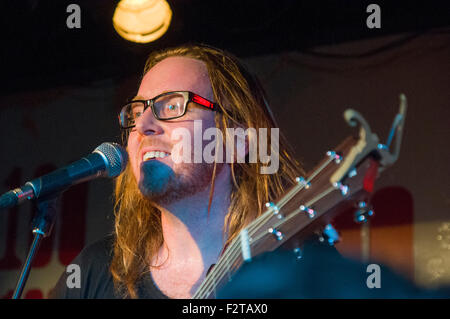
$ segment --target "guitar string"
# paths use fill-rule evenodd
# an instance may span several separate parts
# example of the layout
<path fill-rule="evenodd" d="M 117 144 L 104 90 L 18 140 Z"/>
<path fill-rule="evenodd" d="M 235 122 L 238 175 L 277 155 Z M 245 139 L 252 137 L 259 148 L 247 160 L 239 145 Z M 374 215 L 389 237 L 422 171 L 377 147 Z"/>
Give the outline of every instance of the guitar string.
<path fill-rule="evenodd" d="M 277 206 L 278 210 L 282 210 L 281 209 L 287 202 L 291 201 L 294 196 L 298 194 L 301 190 L 305 188 L 305 184 L 297 184 L 290 192 L 281 198 Z M 316 170 L 311 175 L 305 182 L 305 183 L 309 183 L 329 165 L 333 160 L 333 158 L 330 158 Z M 265 223 L 270 220 L 271 217 L 272 219 L 273 214 L 269 214 L 263 219 L 265 220 L 257 218 L 254 222 L 256 223 L 252 223 L 247 227 L 249 231 L 260 227 L 261 224 Z M 299 186 L 299 189 L 295 189 L 298 188 Z"/>
<path fill-rule="evenodd" d="M 210 271 L 212 272 L 209 278 L 213 278 L 214 274 L 220 270 L 224 267 L 222 260 L 227 260 L 232 253 L 234 254 L 235 250 L 241 246 L 238 243 L 238 237 L 236 237 L 231 243 L 229 248 L 225 252 L 221 259 L 219 261 L 217 265 Z M 273 215 L 273 209 L 270 209 L 264 213 L 247 227 L 247 229 L 253 230 L 259 223 L 252 225 L 258 220 L 264 220 L 264 222 L 268 221 Z M 290 194 L 293 192 L 297 193 L 303 189 L 304 185 L 298 184 L 285 196 L 290 198 L 286 201 L 288 201 L 296 194 Z M 199 289 L 199 293 L 201 290 L 203 285 Z M 207 285 L 207 279 L 204 283 Z M 279 205 L 284 207 L 284 204 Z M 300 188 L 298 190 L 295 188 Z"/>
<path fill-rule="evenodd" d="M 211 274 L 211 278 L 209 284 L 204 287 L 201 292 L 195 294 L 193 298 L 200 299 L 204 298 L 209 296 L 211 292 L 216 288 L 214 286 L 210 288 L 211 283 L 215 282 L 217 278 L 219 283 L 224 277 L 225 271 L 222 266 L 221 272 L 217 274 Z M 225 258 L 225 255 L 222 262 L 225 262 L 226 259 L 237 260 L 237 257 L 240 255 L 239 244 L 235 244 L 239 241 L 233 242 L 234 245 L 228 249 L 230 252 Z M 336 189 L 334 187 L 330 187 L 325 191 L 320 194 L 313 199 L 308 202 L 307 205 L 313 204 Z M 280 224 L 287 221 L 296 216 L 301 210 L 297 209 L 290 214 L 285 220 L 280 220 Z M 258 241 L 268 234 L 263 233 L 253 239 L 253 243 Z M 202 296 L 196 296 L 200 294 Z"/>
<path fill-rule="evenodd" d="M 196 296 L 204 287 L 212 285 L 208 281 L 210 277 L 212 280 L 217 277 L 215 273 L 221 271 L 221 275 L 224 272 L 223 267 L 224 268 L 222 260 L 228 259 L 232 253 L 234 254 L 239 247 L 237 237 L 230 245 L 230 247 L 226 251 L 224 255 L 218 263 L 218 267 L 213 267 L 212 272 L 208 279 L 200 286 L 198 291 L 193 295 Z M 304 188 L 305 184 L 297 184 L 291 191 L 280 200 L 277 206 L 280 209 L 296 195 L 300 191 Z M 251 232 L 260 225 L 260 224 L 265 223 L 271 219 L 273 215 L 273 211 L 269 210 L 261 216 L 261 217 L 254 221 L 257 223 L 252 223 L 246 228 Z M 334 158 L 330 157 L 317 169 L 307 179 L 306 183 L 310 183 L 318 174 L 334 160 Z M 264 218 L 262 216 L 266 215 Z M 229 265 L 229 263 L 226 264 Z"/>
<path fill-rule="evenodd" d="M 213 280 L 218 277 L 223 277 L 222 276 L 225 270 L 223 268 L 224 261 L 231 257 L 228 255 L 233 255 L 234 260 L 236 251 L 240 246 L 236 237 L 232 242 L 229 247 L 225 252 L 218 264 L 219 267 L 213 267 L 212 272 L 200 287 L 194 295 L 194 297 L 201 293 L 204 287 L 211 285 L 210 280 Z M 247 226 L 249 233 L 253 232 L 255 228 L 259 228 L 261 224 L 268 222 L 273 216 L 273 209 L 266 212 L 258 218 L 252 223 Z M 298 183 L 295 187 L 284 196 L 280 200 L 277 206 L 279 210 L 297 194 L 305 187 L 305 184 Z M 323 164 L 310 175 L 306 181 L 306 183 L 310 183 L 320 172 L 332 162 L 336 158 L 329 157 Z M 310 207 L 310 204 L 305 205 Z M 217 274 L 215 274 L 219 272 L 220 276 Z M 226 264 L 229 266 L 229 263 Z M 229 270 L 229 267 L 226 269 Z"/>
<path fill-rule="evenodd" d="M 297 208 L 297 209 L 291 212 L 287 217 L 282 220 L 281 219 L 277 225 L 276 223 L 274 228 L 275 228 L 284 223 L 289 222 L 292 218 L 296 217 L 299 212 L 303 211 L 299 208 Z M 330 187 L 325 191 L 320 194 L 315 198 L 307 203 L 307 205 L 309 205 L 313 204 L 330 193 L 336 190 L 334 187 Z M 267 234 L 263 233 L 256 237 L 255 238 L 253 242 L 256 242 L 261 239 Z"/>

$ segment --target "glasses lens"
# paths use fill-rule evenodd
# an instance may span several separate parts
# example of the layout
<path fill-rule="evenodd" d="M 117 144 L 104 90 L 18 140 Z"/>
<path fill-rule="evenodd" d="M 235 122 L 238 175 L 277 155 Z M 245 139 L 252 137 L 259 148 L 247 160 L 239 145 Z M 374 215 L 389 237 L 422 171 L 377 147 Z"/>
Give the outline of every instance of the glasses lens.
<path fill-rule="evenodd" d="M 144 111 L 144 102 L 132 102 L 123 107 L 123 108 L 120 114 L 120 123 L 123 128 L 133 127 L 136 123 L 136 119 L 141 116 Z"/>
<path fill-rule="evenodd" d="M 154 108 L 155 112 L 160 119 L 167 119 L 179 117 L 184 114 L 185 108 L 185 98 L 184 94 L 180 93 L 171 93 L 173 94 L 164 95 L 155 100 L 154 104 Z"/>

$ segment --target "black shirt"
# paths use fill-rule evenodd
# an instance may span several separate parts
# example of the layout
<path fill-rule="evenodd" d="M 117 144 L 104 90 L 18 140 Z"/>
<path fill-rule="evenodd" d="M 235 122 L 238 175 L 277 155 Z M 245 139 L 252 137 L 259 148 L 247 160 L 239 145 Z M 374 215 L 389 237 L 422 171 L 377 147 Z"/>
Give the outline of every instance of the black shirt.
<path fill-rule="evenodd" d="M 366 281 L 369 274 L 366 270 L 367 265 L 344 258 L 331 246 L 320 244 L 316 241 L 308 241 L 304 247 L 304 257 L 299 261 L 292 252 L 280 250 L 255 257 L 252 262 L 244 264 L 237 272 L 229 283 L 218 292 L 217 298 L 286 298 L 290 299 L 305 298 L 443 298 L 450 297 L 450 289 L 440 291 L 425 291 L 417 287 L 409 281 L 393 272 L 381 264 L 381 288 L 368 288 Z M 81 288 L 68 288 L 66 282 L 70 273 L 63 273 L 55 287 L 50 294 L 50 298 L 95 299 L 119 299 L 123 298 L 114 289 L 112 274 L 109 270 L 112 258 L 114 236 L 109 236 L 84 248 L 72 263 L 80 266 L 81 282 Z M 147 299 L 165 299 L 169 298 L 159 290 L 148 273 L 137 283 L 137 290 L 138 298 Z"/>
<path fill-rule="evenodd" d="M 86 247 L 82 251 L 71 263 L 79 265 L 81 278 L 80 280 L 81 288 L 68 288 L 67 279 L 72 273 L 63 272 L 56 285 L 50 294 L 49 298 L 66 299 L 123 299 L 120 295 L 114 288 L 112 275 L 109 269 L 111 263 L 112 257 L 114 238 L 113 236 L 108 236 Z M 149 299 L 167 299 L 168 297 L 157 288 L 152 279 L 149 272 L 137 285 L 138 298 Z"/>

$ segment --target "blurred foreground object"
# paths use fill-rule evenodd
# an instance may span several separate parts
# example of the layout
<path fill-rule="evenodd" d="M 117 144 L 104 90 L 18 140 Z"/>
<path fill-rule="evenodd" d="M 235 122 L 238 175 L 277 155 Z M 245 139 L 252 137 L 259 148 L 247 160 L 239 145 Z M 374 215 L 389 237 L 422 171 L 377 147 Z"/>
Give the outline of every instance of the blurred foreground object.
<path fill-rule="evenodd" d="M 376 298 L 450 298 L 450 288 L 432 291 L 421 289 L 386 267 L 380 264 L 380 288 L 369 288 L 367 283 L 373 272 L 368 270 L 368 265 L 344 258 L 332 247 L 314 240 L 306 242 L 303 252 L 303 256 L 300 260 L 292 251 L 280 250 L 270 253 L 266 253 L 243 265 L 224 288 L 218 291 L 217 298 L 280 298 L 284 299 L 317 298 L 345 298 L 354 299 L 361 298 L 365 299 Z"/>

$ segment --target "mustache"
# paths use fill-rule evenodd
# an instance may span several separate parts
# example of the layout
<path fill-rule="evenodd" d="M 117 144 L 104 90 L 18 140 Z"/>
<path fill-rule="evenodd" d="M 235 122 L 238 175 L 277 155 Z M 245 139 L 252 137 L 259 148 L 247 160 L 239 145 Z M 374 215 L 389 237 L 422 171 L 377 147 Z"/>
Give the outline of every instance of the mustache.
<path fill-rule="evenodd" d="M 139 153 L 143 148 L 150 147 L 159 148 L 172 151 L 173 145 L 169 143 L 156 140 L 143 140 L 140 144 L 138 150 Z"/>

